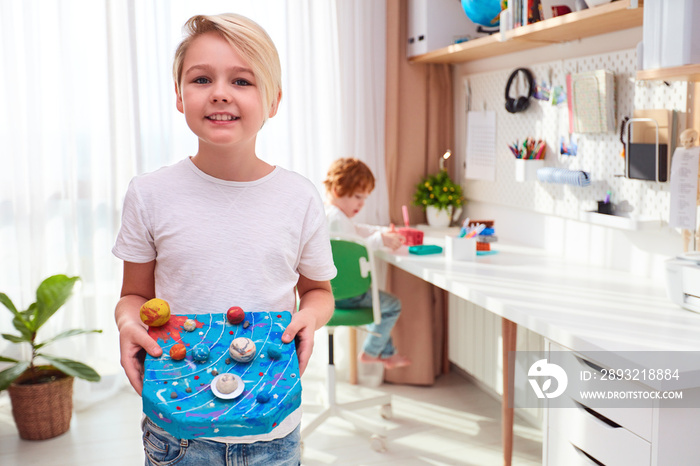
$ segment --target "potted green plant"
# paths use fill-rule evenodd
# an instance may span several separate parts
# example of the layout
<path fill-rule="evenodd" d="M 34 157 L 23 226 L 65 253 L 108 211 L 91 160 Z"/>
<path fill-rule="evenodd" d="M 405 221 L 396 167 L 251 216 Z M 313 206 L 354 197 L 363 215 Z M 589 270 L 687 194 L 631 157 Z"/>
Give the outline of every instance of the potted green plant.
<path fill-rule="evenodd" d="M 72 411 L 72 389 L 74 376 L 90 381 L 100 381 L 100 376 L 94 369 L 80 362 L 54 356 L 44 353 L 44 348 L 51 343 L 64 338 L 87 333 L 101 333 L 101 330 L 68 330 L 41 342 L 37 342 L 37 332 L 65 303 L 70 296 L 74 286 L 79 277 L 69 277 L 65 275 L 54 275 L 44 280 L 36 289 L 36 301 L 23 311 L 19 311 L 5 293 L 0 293 L 0 301 L 14 316 L 12 323 L 19 335 L 2 334 L 3 339 L 13 343 L 31 345 L 31 355 L 28 361 L 22 361 L 0 355 L 0 362 L 14 363 L 0 373 L 0 391 L 8 389 L 12 405 L 13 416 L 21 438 L 31 440 L 40 440 L 54 437 L 68 431 Z M 48 365 L 37 364 L 40 359 L 47 361 Z"/>
<path fill-rule="evenodd" d="M 453 219 L 459 216 L 464 200 L 462 196 L 462 187 L 452 181 L 446 169 L 441 169 L 439 173 L 425 177 L 416 185 L 416 189 L 413 201 L 413 205 L 423 207 L 426 212 L 428 223 L 433 226 L 449 226 Z"/>

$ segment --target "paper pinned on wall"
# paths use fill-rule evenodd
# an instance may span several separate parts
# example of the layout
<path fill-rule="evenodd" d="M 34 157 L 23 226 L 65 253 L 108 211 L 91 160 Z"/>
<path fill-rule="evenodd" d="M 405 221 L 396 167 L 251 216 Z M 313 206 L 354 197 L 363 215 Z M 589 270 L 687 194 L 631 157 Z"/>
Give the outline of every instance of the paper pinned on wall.
<path fill-rule="evenodd" d="M 681 228 L 691 230 L 696 230 L 696 210 L 698 183 L 698 173 L 700 157 L 700 146 L 689 149 L 677 148 L 674 153 L 672 160 L 670 183 L 671 184 L 669 226 L 673 228 Z"/>
<path fill-rule="evenodd" d="M 598 133 L 615 131 L 615 93 L 614 74 L 606 70 L 598 70 L 589 72 L 579 73 L 571 75 L 571 94 L 573 123 L 573 132 L 582 133 Z"/>
<path fill-rule="evenodd" d="M 467 121 L 466 164 L 465 176 L 467 179 L 480 180 L 495 181 L 496 137 L 496 119 L 495 112 L 491 111 L 469 111 Z"/>

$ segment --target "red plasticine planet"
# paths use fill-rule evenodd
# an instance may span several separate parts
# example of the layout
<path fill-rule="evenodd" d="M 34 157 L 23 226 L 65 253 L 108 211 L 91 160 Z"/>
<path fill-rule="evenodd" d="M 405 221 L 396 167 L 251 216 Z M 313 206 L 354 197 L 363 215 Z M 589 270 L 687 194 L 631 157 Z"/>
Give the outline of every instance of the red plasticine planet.
<path fill-rule="evenodd" d="M 231 324 L 236 325 L 242 322 L 245 317 L 245 313 L 242 308 L 235 306 L 230 308 L 227 312 L 227 319 Z"/>

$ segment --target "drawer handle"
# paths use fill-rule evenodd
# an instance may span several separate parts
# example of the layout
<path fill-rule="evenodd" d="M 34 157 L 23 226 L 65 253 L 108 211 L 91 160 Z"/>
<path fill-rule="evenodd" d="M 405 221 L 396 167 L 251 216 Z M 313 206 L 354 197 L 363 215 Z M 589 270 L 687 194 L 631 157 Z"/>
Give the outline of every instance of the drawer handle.
<path fill-rule="evenodd" d="M 575 356 L 578 361 L 588 366 L 598 372 L 603 372 L 604 368 L 578 356 Z"/>
<path fill-rule="evenodd" d="M 600 466 L 605 466 L 605 464 L 601 462 L 592 456 L 575 445 L 571 444 L 577 452 L 578 453 L 583 456 L 594 464 Z"/>
<path fill-rule="evenodd" d="M 589 414 L 607 425 L 613 428 L 618 428 L 623 427 L 618 424 L 604 416 L 599 413 L 575 400 L 572 400 L 578 408 L 585 410 Z"/>

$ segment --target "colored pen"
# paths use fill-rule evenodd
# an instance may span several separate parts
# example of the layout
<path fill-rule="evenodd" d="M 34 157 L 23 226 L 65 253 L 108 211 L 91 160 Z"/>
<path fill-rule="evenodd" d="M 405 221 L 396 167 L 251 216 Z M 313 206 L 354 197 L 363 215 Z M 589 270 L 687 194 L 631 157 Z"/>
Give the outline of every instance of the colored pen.
<path fill-rule="evenodd" d="M 471 238 L 477 235 L 482 232 L 485 228 L 485 224 L 479 224 L 466 235 L 466 238 Z"/>
<path fill-rule="evenodd" d="M 408 209 L 406 205 L 403 205 L 402 208 L 403 218 L 405 226 L 406 227 L 408 228 L 410 224 L 409 222 L 409 218 Z"/>
<path fill-rule="evenodd" d="M 470 220 L 470 219 L 468 216 L 464 221 L 460 230 L 459 236 L 457 237 L 461 238 L 464 237 L 467 233 L 467 228 L 469 224 Z"/>
<path fill-rule="evenodd" d="M 544 141 L 540 141 L 541 143 L 539 148 L 537 152 L 536 159 L 538 159 L 538 160 L 543 158 L 544 152 L 546 148 L 546 144 Z"/>

